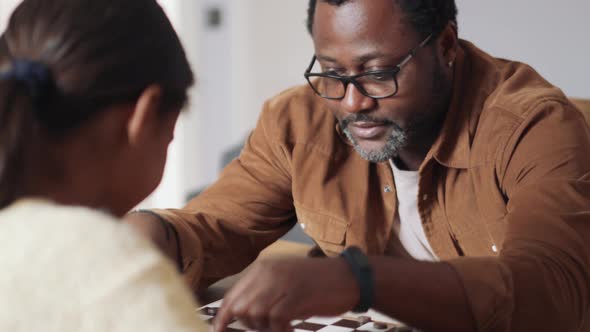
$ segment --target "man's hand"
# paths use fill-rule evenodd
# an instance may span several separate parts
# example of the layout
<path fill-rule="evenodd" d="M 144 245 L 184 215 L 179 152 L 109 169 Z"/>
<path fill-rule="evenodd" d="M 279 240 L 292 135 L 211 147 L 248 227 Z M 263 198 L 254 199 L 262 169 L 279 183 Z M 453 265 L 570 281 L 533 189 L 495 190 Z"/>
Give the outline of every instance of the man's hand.
<path fill-rule="evenodd" d="M 245 271 L 244 275 L 240 280 L 226 295 L 214 321 L 214 332 L 223 332 L 234 316 L 251 329 L 260 330 L 270 330 L 274 332 L 285 331 L 291 331 L 290 322 L 295 319 L 302 319 L 317 315 L 326 316 L 333 316 L 341 314 L 352 309 L 359 302 L 359 287 L 347 263 L 341 258 L 286 258 L 281 259 L 264 259 L 255 263 Z"/>

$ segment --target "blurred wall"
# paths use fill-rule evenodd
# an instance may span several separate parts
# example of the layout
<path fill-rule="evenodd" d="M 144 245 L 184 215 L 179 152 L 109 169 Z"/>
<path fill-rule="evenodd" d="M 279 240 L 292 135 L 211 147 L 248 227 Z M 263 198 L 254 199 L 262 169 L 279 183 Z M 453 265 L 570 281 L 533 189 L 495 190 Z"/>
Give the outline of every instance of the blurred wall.
<path fill-rule="evenodd" d="M 0 31 L 4 31 L 6 27 L 9 16 L 12 11 L 20 1 L 21 0 L 0 0 Z"/>
<path fill-rule="evenodd" d="M 291 86 L 304 83 L 303 72 L 313 53 L 311 42 L 305 30 L 306 0 L 202 0 L 202 22 L 200 34 L 198 74 L 200 78 L 198 112 L 202 118 L 200 143 L 202 155 L 200 187 L 210 183 L 217 177 L 220 167 L 219 151 L 228 149 L 244 140 L 250 130 L 254 128 L 259 113 L 264 100 Z M 218 8 L 222 12 L 221 25 L 212 27 L 207 24 L 208 12 Z"/>
<path fill-rule="evenodd" d="M 199 131 L 201 120 L 201 113 L 198 108 L 200 97 L 197 83 L 190 91 L 190 101 L 188 106 L 180 116 L 175 133 L 175 138 L 169 149 L 168 160 L 162 181 L 157 190 L 139 207 L 178 208 L 184 205 L 187 193 L 192 190 L 202 176 L 201 165 L 202 156 Z M 201 29 L 200 0 L 158 0 L 170 18 L 185 48 L 186 54 L 199 81 L 198 62 L 200 54 L 200 42 L 198 36 Z"/>
<path fill-rule="evenodd" d="M 589 82 L 590 72 L 590 39 L 587 35 L 590 31 L 590 20 L 587 15 L 590 11 L 590 0 L 568 0 L 562 1 L 540 0 L 523 0 L 517 1 L 503 0 L 487 1 L 457 0 L 459 14 L 460 36 L 476 43 L 479 47 L 496 56 L 522 61 L 531 65 L 552 83 L 562 88 L 567 95 L 586 98 L 590 98 L 590 86 Z"/>

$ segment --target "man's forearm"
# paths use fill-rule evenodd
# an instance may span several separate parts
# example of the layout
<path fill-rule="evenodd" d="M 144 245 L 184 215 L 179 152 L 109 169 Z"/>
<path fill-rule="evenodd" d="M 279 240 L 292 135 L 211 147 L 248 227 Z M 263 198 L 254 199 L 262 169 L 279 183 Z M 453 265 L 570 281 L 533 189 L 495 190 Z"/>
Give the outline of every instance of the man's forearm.
<path fill-rule="evenodd" d="M 401 320 L 408 324 L 426 331 L 475 331 L 475 323 L 460 280 L 455 271 L 448 265 L 444 263 L 434 263 L 384 257 L 371 257 L 370 260 L 374 270 L 375 286 L 375 309 Z"/>
<path fill-rule="evenodd" d="M 148 210 L 139 210 L 130 213 L 123 218 L 123 221 L 130 225 L 138 232 L 147 239 L 151 241 L 162 253 L 174 262 L 180 266 L 179 254 L 178 249 L 179 245 L 178 240 L 178 235 L 173 227 L 161 217 L 155 213 Z"/>

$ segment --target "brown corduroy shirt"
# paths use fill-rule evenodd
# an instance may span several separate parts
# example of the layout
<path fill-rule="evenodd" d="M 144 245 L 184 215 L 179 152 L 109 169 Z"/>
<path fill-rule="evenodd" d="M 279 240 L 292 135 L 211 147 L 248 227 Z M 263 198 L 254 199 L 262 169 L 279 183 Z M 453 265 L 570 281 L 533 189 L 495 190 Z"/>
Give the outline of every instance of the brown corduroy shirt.
<path fill-rule="evenodd" d="M 583 117 L 562 93 L 525 64 L 493 58 L 466 41 L 461 41 L 455 72 L 452 102 L 440 134 L 420 168 L 418 209 L 426 235 L 437 256 L 455 269 L 462 283 L 479 331 L 590 331 L 583 323 L 589 309 L 590 277 L 590 132 Z M 156 211 L 178 228 L 186 276 L 195 290 L 202 289 L 218 279 L 240 271 L 256 258 L 260 250 L 279 238 L 297 222 L 304 224 L 306 233 L 314 239 L 327 255 L 337 255 L 345 246 L 357 245 L 371 255 L 396 255 L 391 244 L 397 241 L 392 230 L 397 205 L 394 181 L 389 163 L 374 164 L 363 160 L 338 131 L 336 119 L 307 85 L 291 89 L 268 101 L 241 155 L 226 168 L 217 182 L 181 210 L 162 210 Z"/>

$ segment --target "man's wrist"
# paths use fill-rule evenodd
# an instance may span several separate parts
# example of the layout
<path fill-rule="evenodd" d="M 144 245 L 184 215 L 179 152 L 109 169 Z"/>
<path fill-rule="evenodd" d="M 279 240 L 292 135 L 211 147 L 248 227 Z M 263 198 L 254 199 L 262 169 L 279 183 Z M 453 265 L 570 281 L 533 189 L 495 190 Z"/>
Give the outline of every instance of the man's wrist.
<path fill-rule="evenodd" d="M 180 238 L 176 227 L 157 213 L 150 210 L 143 209 L 130 212 L 125 219 L 136 228 L 140 229 L 141 233 L 146 233 L 141 230 L 145 229 L 145 224 L 149 222 L 145 219 L 150 219 L 152 223 L 158 223 L 158 230 L 154 230 L 154 227 L 149 227 L 150 229 L 147 234 L 150 238 L 170 259 L 174 260 L 177 266 L 178 270 L 182 273 L 184 269 L 180 243 Z M 144 215 L 140 217 L 139 215 Z"/>

